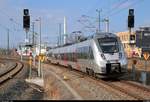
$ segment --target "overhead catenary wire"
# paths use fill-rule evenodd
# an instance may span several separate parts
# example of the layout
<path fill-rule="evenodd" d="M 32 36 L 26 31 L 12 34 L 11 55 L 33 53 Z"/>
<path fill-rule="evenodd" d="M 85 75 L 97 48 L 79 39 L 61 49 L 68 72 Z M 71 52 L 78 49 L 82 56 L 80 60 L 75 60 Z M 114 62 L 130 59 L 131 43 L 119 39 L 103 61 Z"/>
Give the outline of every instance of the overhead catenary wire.
<path fill-rule="evenodd" d="M 130 0 L 124 0 L 122 1 L 120 0 L 120 2 L 116 4 L 113 5 L 115 5 L 112 9 L 108 11 L 104 14 L 103 13 L 102 18 L 109 18 L 120 13 L 121 11 L 125 10 L 130 7 L 133 6 L 137 6 L 135 5 L 139 4 L 139 2 L 145 1 L 143 0 L 132 1 L 132 3 Z M 129 2 L 130 2 L 131 2 L 130 4 L 120 9 L 117 8 L 119 8 L 123 5 Z M 92 18 L 90 19 L 94 19 L 94 17 L 86 16 L 87 17 Z M 96 20 L 95 24 L 97 22 Z"/>
<path fill-rule="evenodd" d="M 120 5 L 128 1 L 129 0 L 124 0 L 122 1 L 116 5 L 113 9 L 117 8 L 118 6 L 119 5 Z M 97 17 L 93 17 L 85 15 L 82 15 L 82 17 L 84 17 L 92 19 L 97 19 Z M 97 2 L 96 3 L 96 4 L 92 7 L 92 9 L 90 9 L 87 13 L 92 10 L 94 6 L 95 8 L 95 5 L 97 5 L 99 1 Z M 95 23 L 95 22 L 92 23 L 93 25 L 97 25 L 93 23 Z M 90 26 L 92 24 L 90 23 L 89 23 Z M 109 12 L 110 12 L 110 11 L 109 10 Z M 97 23 L 97 20 L 96 21 Z M 100 20 L 100 22 L 101 22 L 101 21 Z M 83 23 L 82 22 L 82 24 L 83 24 Z M 85 26 L 85 28 L 86 28 L 86 27 Z M 96 31 L 96 28 L 95 29 Z"/>
<path fill-rule="evenodd" d="M 133 5 L 135 6 L 141 2 L 145 0 L 136 0 L 135 2 L 131 2 L 130 0 L 131 3 L 127 6 L 120 9 L 118 9 L 119 7 L 125 3 L 129 2 L 130 1 L 128 0 L 127 1 L 122 3 L 117 7 L 116 8 L 117 11 L 113 10 L 111 10 L 111 11 L 106 13 L 103 15 L 101 15 L 105 18 L 106 17 L 112 17 L 113 15 L 117 15 L 118 14 L 122 11 L 125 10 Z M 116 12 L 113 12 L 114 11 Z"/>
<path fill-rule="evenodd" d="M 95 22 L 98 22 L 96 21 L 98 20 L 95 21 L 95 19 L 97 19 L 97 17 L 93 17 L 85 15 L 82 15 L 82 17 L 83 17 L 87 19 L 87 18 L 90 19 L 94 19 L 94 21 L 93 23 L 90 22 L 90 20 L 87 20 L 91 23 L 88 24 L 86 24 L 86 27 L 85 24 L 83 25 L 83 23 L 82 24 L 83 26 L 85 26 L 81 29 L 82 30 L 87 28 L 87 25 L 91 25 L 92 24 L 92 25 L 96 26 Z M 125 0 L 121 1 L 121 2 L 117 4 L 115 8 L 112 9 L 114 9 L 119 5 L 125 2 L 127 2 L 127 0 Z M 88 13 L 93 9 L 94 6 L 95 8 L 95 5 L 91 7 L 93 8 L 92 9 L 88 10 L 87 14 Z M 97 5 L 99 1 L 97 1 L 96 4 Z M 95 31 L 96 31 L 96 27 L 95 27 Z M 109 10 L 109 12 L 110 12 L 110 11 Z M 80 18 L 81 20 L 81 17 Z M 82 20 L 84 22 L 85 23 L 84 21 Z M 101 22 L 101 21 L 100 20 L 100 22 Z M 80 23 L 81 23 L 81 22 L 80 21 Z"/>
<path fill-rule="evenodd" d="M 104 14 L 102 15 L 104 16 L 111 13 L 112 12 L 116 10 L 122 5 L 127 2 L 129 1 L 127 0 L 122 0 L 124 1 L 118 0 L 120 1 L 121 1 L 121 2 L 114 4 L 114 7 L 111 7 L 113 8 L 109 10 Z M 112 6 L 113 6 L 113 5 L 112 5 Z"/>

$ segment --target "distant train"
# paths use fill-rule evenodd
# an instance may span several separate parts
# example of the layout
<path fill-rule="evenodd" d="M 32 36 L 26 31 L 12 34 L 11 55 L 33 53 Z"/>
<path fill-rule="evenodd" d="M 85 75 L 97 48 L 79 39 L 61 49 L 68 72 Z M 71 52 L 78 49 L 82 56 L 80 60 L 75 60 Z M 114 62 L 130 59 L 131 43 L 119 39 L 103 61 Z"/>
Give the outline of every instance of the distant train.
<path fill-rule="evenodd" d="M 20 45 L 17 50 L 17 52 L 20 56 L 22 54 L 24 56 L 29 56 L 35 54 L 36 56 L 39 55 L 40 51 L 40 46 L 38 45 L 37 44 L 34 48 L 31 44 L 30 46 L 24 45 L 20 46 L 22 45 Z M 46 55 L 46 46 L 43 44 L 41 44 L 41 54 Z"/>
<path fill-rule="evenodd" d="M 90 75 L 95 76 L 99 75 L 105 77 L 112 77 L 117 75 L 117 77 L 124 75 L 127 71 L 127 58 L 126 58 L 124 50 L 120 40 L 115 34 L 109 33 L 98 33 L 84 40 L 77 43 L 72 44 L 60 47 L 53 48 L 49 50 L 47 56 L 47 60 L 51 62 L 51 63 L 58 64 L 69 67 L 69 68 L 78 70 L 86 73 Z"/>
<path fill-rule="evenodd" d="M 19 46 L 17 49 L 17 53 L 20 55 L 26 56 L 30 56 L 32 52 L 30 47 L 23 46 Z"/>

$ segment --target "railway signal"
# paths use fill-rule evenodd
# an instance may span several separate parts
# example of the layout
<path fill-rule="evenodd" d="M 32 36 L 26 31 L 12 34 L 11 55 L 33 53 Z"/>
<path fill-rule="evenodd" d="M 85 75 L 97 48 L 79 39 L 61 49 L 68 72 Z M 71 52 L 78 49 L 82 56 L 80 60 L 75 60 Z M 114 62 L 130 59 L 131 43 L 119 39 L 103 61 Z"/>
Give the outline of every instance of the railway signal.
<path fill-rule="evenodd" d="M 129 28 L 133 28 L 134 26 L 134 9 L 129 9 L 128 22 L 128 26 Z"/>
<path fill-rule="evenodd" d="M 24 9 L 23 14 L 24 12 L 23 19 L 23 28 L 25 29 L 26 33 L 26 37 L 25 41 L 28 42 L 28 32 L 30 28 L 30 19 L 29 10 L 28 9 Z"/>
<path fill-rule="evenodd" d="M 128 25 L 130 37 L 130 43 L 131 45 L 135 44 L 135 34 L 133 34 L 131 33 L 131 29 L 134 28 L 134 20 L 135 22 L 134 17 L 134 9 L 129 9 L 128 20 Z"/>
<path fill-rule="evenodd" d="M 28 9 L 24 9 L 24 15 L 27 15 L 25 16 L 29 15 L 29 10 Z"/>
<path fill-rule="evenodd" d="M 134 9 L 129 9 L 128 20 L 128 24 L 129 32 L 130 36 L 129 43 L 132 49 L 132 52 L 134 52 L 135 38 L 136 38 L 134 33 L 133 35 L 132 33 L 132 28 L 134 28 Z M 132 68 L 132 69 L 133 80 L 135 80 L 135 76 L 136 72 L 135 67 L 136 62 L 135 59 L 131 60 L 133 61 Z M 132 54 L 132 59 L 134 57 Z"/>
<path fill-rule="evenodd" d="M 131 34 L 133 35 L 130 35 L 130 42 L 131 46 L 133 43 L 134 45 L 136 40 L 135 35 Z"/>
<path fill-rule="evenodd" d="M 26 15 L 28 16 L 23 16 L 23 28 L 25 29 L 29 29 L 30 27 L 30 16 Z"/>
<path fill-rule="evenodd" d="M 24 9 L 23 22 L 23 27 L 25 30 L 29 30 L 30 26 L 30 19 L 29 10 L 28 9 Z"/>
<path fill-rule="evenodd" d="M 130 35 L 130 40 L 132 40 L 130 41 L 135 40 L 135 35 Z"/>

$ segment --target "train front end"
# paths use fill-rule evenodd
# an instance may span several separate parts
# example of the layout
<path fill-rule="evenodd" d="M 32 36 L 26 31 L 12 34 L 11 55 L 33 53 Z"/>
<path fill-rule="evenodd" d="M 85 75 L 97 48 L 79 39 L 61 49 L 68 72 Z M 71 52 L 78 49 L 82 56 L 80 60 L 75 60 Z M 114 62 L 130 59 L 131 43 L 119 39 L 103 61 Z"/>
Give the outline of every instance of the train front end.
<path fill-rule="evenodd" d="M 97 38 L 97 45 L 99 48 L 98 47 L 98 51 L 99 49 L 98 54 L 100 58 L 97 57 L 98 64 L 100 68 L 101 72 L 101 74 L 108 75 L 106 76 L 111 75 L 109 76 L 115 75 L 113 76 L 118 75 L 123 75 L 123 73 L 127 72 L 127 59 L 125 54 L 124 51 L 123 47 L 118 37 L 116 36 L 112 36 L 108 35 L 108 36 Z"/>

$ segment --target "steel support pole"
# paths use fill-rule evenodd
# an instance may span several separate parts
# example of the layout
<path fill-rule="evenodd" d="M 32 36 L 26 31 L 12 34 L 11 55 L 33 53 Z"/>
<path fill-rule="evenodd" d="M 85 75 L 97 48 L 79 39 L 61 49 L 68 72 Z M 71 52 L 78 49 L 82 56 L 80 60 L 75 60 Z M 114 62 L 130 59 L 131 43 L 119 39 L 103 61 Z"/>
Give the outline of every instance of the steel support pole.
<path fill-rule="evenodd" d="M 39 39 L 39 56 L 41 53 L 41 17 L 39 18 L 40 26 L 40 31 L 39 36 L 40 34 Z M 39 57 L 38 70 L 38 76 L 41 77 L 42 70 L 41 69 L 41 61 Z"/>
<path fill-rule="evenodd" d="M 7 55 L 9 55 L 9 29 L 7 29 Z"/>
<path fill-rule="evenodd" d="M 102 31 L 101 30 L 101 26 L 100 28 L 101 24 L 100 26 L 101 19 L 100 14 L 102 10 L 100 10 L 96 9 L 96 10 L 98 13 L 98 32 Z"/>
<path fill-rule="evenodd" d="M 59 25 L 59 44 L 60 46 L 62 41 L 61 40 L 61 22 Z"/>
<path fill-rule="evenodd" d="M 22 45 L 21 48 L 21 61 L 23 61 L 22 54 Z"/>
<path fill-rule="evenodd" d="M 33 26 L 33 30 L 32 39 L 32 43 L 34 47 L 34 23 L 36 22 L 32 22 Z"/>
<path fill-rule="evenodd" d="M 132 74 L 133 80 L 136 80 L 136 74 L 135 69 L 135 65 L 133 63 L 132 68 Z"/>
<path fill-rule="evenodd" d="M 31 70 L 32 71 L 31 67 L 32 69 L 32 60 L 31 62 L 32 59 L 30 55 L 29 60 L 30 67 L 29 72 L 29 79 L 31 79 L 31 72 L 32 74 Z"/>

